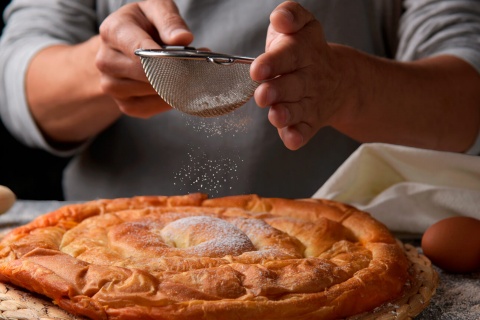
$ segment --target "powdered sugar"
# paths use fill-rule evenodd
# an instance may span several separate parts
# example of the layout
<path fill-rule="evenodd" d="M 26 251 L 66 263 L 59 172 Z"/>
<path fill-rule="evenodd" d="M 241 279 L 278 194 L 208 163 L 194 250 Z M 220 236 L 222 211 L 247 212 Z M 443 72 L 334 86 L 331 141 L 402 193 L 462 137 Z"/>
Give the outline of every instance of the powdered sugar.
<path fill-rule="evenodd" d="M 247 111 L 237 109 L 235 112 L 216 118 L 202 118 L 185 115 L 183 115 L 185 119 L 186 129 L 193 130 L 202 136 L 206 137 L 206 145 L 200 145 L 188 144 L 189 149 L 179 171 L 174 173 L 174 185 L 181 191 L 185 191 L 192 192 L 192 186 L 195 191 L 208 193 L 212 195 L 217 194 L 221 191 L 231 190 L 233 185 L 239 180 L 238 172 L 244 161 L 241 156 L 235 145 L 229 145 L 228 148 L 223 148 L 224 141 L 223 137 L 236 137 L 236 135 L 245 133 L 252 119 Z M 212 147 L 216 145 L 218 145 L 218 148 Z"/>
<path fill-rule="evenodd" d="M 187 115 L 184 115 L 187 125 L 194 130 L 199 133 L 206 134 L 206 137 L 209 138 L 215 136 L 221 136 L 226 134 L 230 134 L 234 136 L 239 133 L 246 132 L 248 126 L 251 121 L 251 117 L 248 116 L 239 112 L 235 112 L 216 118 L 193 118 Z M 195 119 L 196 121 L 192 120 Z"/>
<path fill-rule="evenodd" d="M 227 255 L 231 255 L 235 256 L 255 249 L 248 236 L 235 226 L 222 219 L 208 216 L 194 216 L 180 219 L 170 223 L 161 231 L 161 235 L 166 243 L 170 243 L 192 255 L 212 257 L 222 257 Z"/>
<path fill-rule="evenodd" d="M 226 188 L 231 189 L 234 182 L 239 180 L 237 170 L 243 161 L 239 156 L 231 157 L 223 157 L 220 155 L 210 155 L 203 151 L 202 147 L 192 147 L 190 151 L 187 155 L 186 161 L 184 162 L 180 171 L 174 174 L 174 185 L 179 185 L 181 191 L 183 186 L 191 185 L 198 191 L 210 193 L 217 193 Z"/>
<path fill-rule="evenodd" d="M 437 269 L 441 279 L 435 295 L 433 296 L 429 306 L 415 319 L 428 320 L 434 319 L 437 320 L 456 320 L 463 319 L 480 320 L 480 273 L 466 275 L 464 274 L 450 274 Z"/>

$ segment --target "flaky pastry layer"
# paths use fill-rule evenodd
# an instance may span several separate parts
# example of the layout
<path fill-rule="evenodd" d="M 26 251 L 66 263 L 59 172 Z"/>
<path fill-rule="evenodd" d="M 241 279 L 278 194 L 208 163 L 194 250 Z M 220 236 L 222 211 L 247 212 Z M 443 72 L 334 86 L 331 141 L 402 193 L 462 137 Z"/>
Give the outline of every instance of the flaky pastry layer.
<path fill-rule="evenodd" d="M 93 201 L 63 207 L 9 233 L 0 244 L 0 279 L 52 298 L 59 306 L 73 313 L 99 319 L 337 319 L 369 311 L 400 296 L 409 278 L 407 258 L 388 229 L 369 215 L 350 206 L 327 200 L 293 200 L 249 195 L 210 199 L 203 193 L 181 196 L 152 196 Z"/>

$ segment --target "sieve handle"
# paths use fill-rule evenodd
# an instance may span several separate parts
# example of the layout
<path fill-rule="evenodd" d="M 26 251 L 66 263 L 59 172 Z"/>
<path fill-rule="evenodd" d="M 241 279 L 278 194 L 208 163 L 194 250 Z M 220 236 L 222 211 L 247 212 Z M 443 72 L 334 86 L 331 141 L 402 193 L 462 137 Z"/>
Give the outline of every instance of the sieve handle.
<path fill-rule="evenodd" d="M 177 59 L 200 60 L 206 60 L 206 61 L 222 65 L 229 65 L 233 63 L 242 63 L 251 64 L 255 59 L 250 57 L 232 55 L 214 52 L 197 50 L 195 47 L 175 46 L 165 46 L 160 49 L 139 49 L 135 51 L 135 55 L 145 58 L 172 58 Z"/>

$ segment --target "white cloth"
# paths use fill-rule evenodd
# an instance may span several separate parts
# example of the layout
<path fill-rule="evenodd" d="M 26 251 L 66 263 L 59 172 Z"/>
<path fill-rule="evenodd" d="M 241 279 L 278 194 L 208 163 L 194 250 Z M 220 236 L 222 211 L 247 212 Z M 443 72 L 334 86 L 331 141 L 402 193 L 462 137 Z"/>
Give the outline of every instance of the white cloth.
<path fill-rule="evenodd" d="M 354 152 L 313 196 L 313 198 L 324 198 L 344 202 L 368 212 L 377 219 L 387 225 L 391 231 L 421 234 L 432 224 L 442 219 L 453 216 L 468 216 L 480 219 L 480 157 L 462 154 L 436 151 L 384 144 L 375 143 L 362 145 Z"/>

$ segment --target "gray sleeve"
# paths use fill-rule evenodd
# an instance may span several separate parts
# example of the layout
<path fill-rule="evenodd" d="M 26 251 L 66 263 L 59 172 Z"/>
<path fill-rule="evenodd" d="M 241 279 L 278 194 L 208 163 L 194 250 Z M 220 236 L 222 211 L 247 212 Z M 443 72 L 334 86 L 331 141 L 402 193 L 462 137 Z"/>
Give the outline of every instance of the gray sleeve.
<path fill-rule="evenodd" d="M 401 61 L 412 61 L 426 57 L 446 54 L 458 57 L 469 63 L 480 73 L 480 0 L 404 0 L 405 11 L 400 22 L 399 33 L 400 40 L 396 58 Z M 473 154 L 480 154 L 480 131 L 477 140 L 466 153 Z"/>
<path fill-rule="evenodd" d="M 400 41 L 396 56 L 399 61 L 410 61 L 430 56 L 445 54 L 455 55 L 470 63 L 480 74 L 480 0 L 404 0 L 405 11 L 400 22 L 399 33 Z"/>
<path fill-rule="evenodd" d="M 83 42 L 97 33 L 98 28 L 95 10 L 95 0 L 84 0 L 80 1 L 68 0 L 57 1 L 53 0 L 14 0 L 6 9 L 4 15 L 6 26 L 0 40 L 0 116 L 5 125 L 14 136 L 28 146 L 41 148 L 58 155 L 70 155 L 74 150 L 64 152 L 51 148 L 43 137 L 30 113 L 25 93 L 25 77 L 28 66 L 32 58 L 41 50 L 49 46 L 60 44 L 73 44 Z"/>

